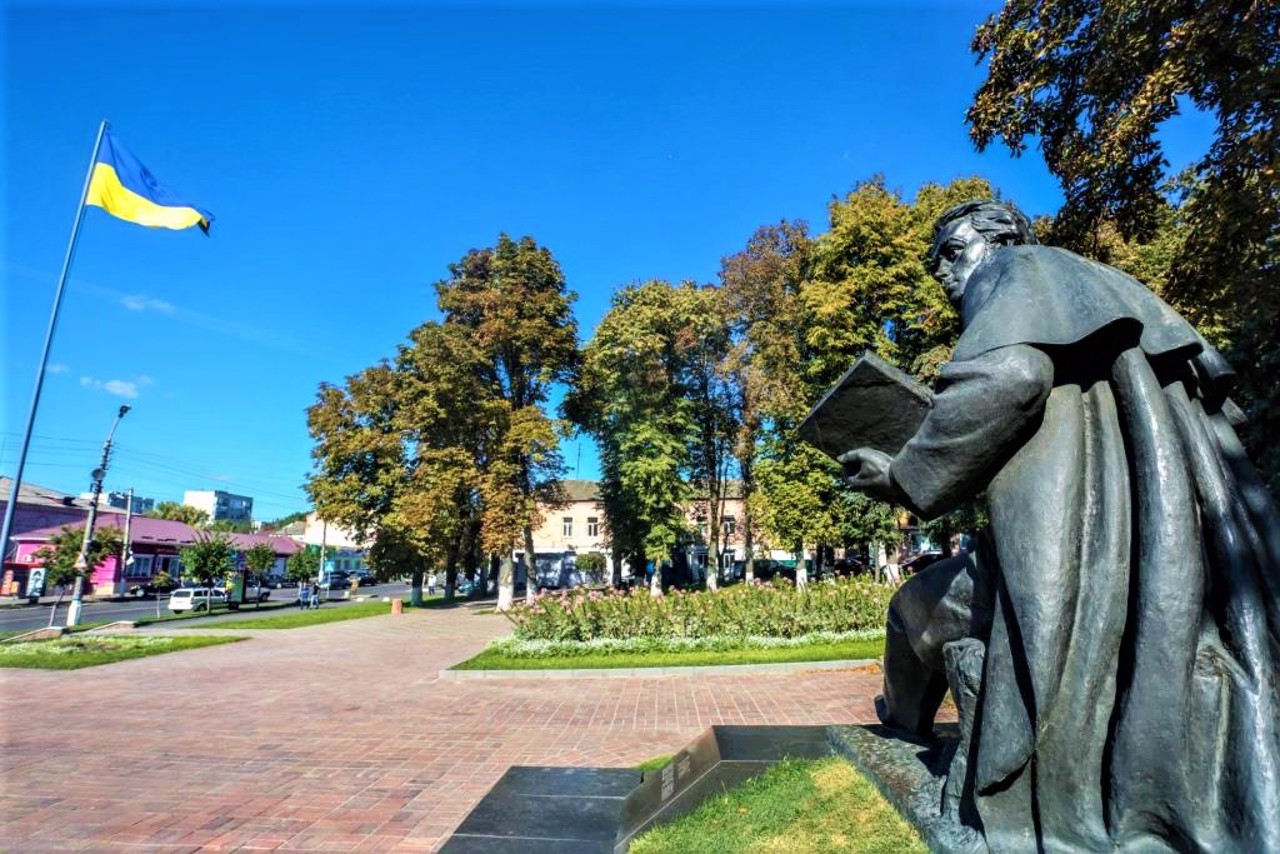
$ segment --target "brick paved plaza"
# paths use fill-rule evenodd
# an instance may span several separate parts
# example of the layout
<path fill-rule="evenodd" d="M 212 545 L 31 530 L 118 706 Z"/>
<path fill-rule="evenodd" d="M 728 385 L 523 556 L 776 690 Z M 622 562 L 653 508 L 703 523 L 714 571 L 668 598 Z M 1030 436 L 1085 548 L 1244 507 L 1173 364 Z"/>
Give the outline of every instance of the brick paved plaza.
<path fill-rule="evenodd" d="M 677 750 L 709 724 L 873 722 L 878 674 L 828 671 L 742 676 L 587 679 L 438 680 L 438 671 L 474 654 L 510 626 L 503 618 L 458 609 L 356 620 L 287 631 L 240 632 L 248 641 L 68 672 L 0 669 L 0 726 L 3 730 L 0 838 L 8 851 L 412 851 L 435 850 L 491 785 L 513 764 L 625 766 Z"/>

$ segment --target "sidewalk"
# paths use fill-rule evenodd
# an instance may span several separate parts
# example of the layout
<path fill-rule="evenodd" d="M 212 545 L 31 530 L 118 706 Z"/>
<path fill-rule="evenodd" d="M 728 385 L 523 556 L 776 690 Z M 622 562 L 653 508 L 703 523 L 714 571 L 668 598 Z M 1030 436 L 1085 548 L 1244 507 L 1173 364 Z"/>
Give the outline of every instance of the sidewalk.
<path fill-rule="evenodd" d="M 236 630 L 250 641 L 66 672 L 0 669 L 0 720 L 4 721 L 0 768 L 0 840 L 23 852 L 78 850 L 148 852 L 231 851 L 431 851 L 438 847 L 494 782 L 513 764 L 627 766 L 677 750 L 710 724 L 874 722 L 872 702 L 881 678 L 872 670 L 700 677 L 440 680 L 437 672 L 478 652 L 488 640 L 510 631 L 503 617 L 452 609 L 347 621 L 288 631 Z"/>

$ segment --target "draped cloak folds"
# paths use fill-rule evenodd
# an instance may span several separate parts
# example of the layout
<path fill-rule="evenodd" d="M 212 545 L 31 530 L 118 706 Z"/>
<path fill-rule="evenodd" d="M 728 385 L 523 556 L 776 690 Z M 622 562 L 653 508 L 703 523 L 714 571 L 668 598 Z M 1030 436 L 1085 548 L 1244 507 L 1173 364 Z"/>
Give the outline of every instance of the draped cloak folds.
<path fill-rule="evenodd" d="M 1280 851 L 1280 522 L 1274 502 L 1242 450 L 1232 426 L 1239 414 L 1228 398 L 1231 369 L 1187 322 L 1134 278 L 1064 250 L 1040 246 L 997 247 L 969 279 L 962 308 L 964 331 L 941 377 L 931 413 L 891 465 L 891 476 L 923 516 L 935 516 L 985 489 L 991 519 L 990 554 L 979 553 L 997 576 L 996 599 L 969 755 L 966 789 L 992 851 Z"/>

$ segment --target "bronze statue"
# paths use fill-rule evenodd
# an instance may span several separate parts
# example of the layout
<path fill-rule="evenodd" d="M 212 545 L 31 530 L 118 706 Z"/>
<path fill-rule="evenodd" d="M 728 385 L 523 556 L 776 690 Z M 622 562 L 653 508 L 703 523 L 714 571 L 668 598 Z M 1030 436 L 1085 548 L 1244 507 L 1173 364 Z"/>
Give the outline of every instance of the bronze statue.
<path fill-rule="evenodd" d="M 862 447 L 841 456 L 852 486 L 931 519 L 984 492 L 991 522 L 972 553 L 934 565 L 902 586 L 891 607 L 885 655 L 885 688 L 877 708 L 886 724 L 927 737 L 948 685 L 957 701 L 964 737 L 951 766 L 943 812 L 979 833 L 993 851 L 1280 851 L 1280 516 L 1232 428 L 1243 416 L 1228 398 L 1233 376 L 1229 365 L 1183 318 L 1139 282 L 1110 267 L 1037 242 L 1025 217 L 1009 204 L 988 201 L 959 204 L 940 218 L 930 259 L 936 276 L 961 314 L 963 332 L 937 384 L 931 408 L 914 435 L 894 456 Z"/>

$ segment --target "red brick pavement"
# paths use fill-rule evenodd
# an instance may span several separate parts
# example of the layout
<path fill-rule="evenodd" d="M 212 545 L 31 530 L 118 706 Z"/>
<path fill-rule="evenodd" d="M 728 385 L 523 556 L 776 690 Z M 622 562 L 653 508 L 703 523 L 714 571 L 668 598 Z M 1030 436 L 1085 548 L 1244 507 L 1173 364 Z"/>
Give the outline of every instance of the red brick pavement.
<path fill-rule="evenodd" d="M 428 851 L 436 849 L 496 780 L 513 764 L 625 766 L 678 749 L 709 725 L 748 723 L 806 724 L 871 722 L 879 675 L 867 672 L 825 671 L 747 676 L 520 680 L 438 680 L 437 671 L 474 654 L 509 627 L 502 618 L 454 609 L 357 620 L 295 630 L 247 632 L 252 640 L 75 671 L 0 670 L 0 849 L 31 852 L 75 850 L 148 852 L 225 851 Z"/>

